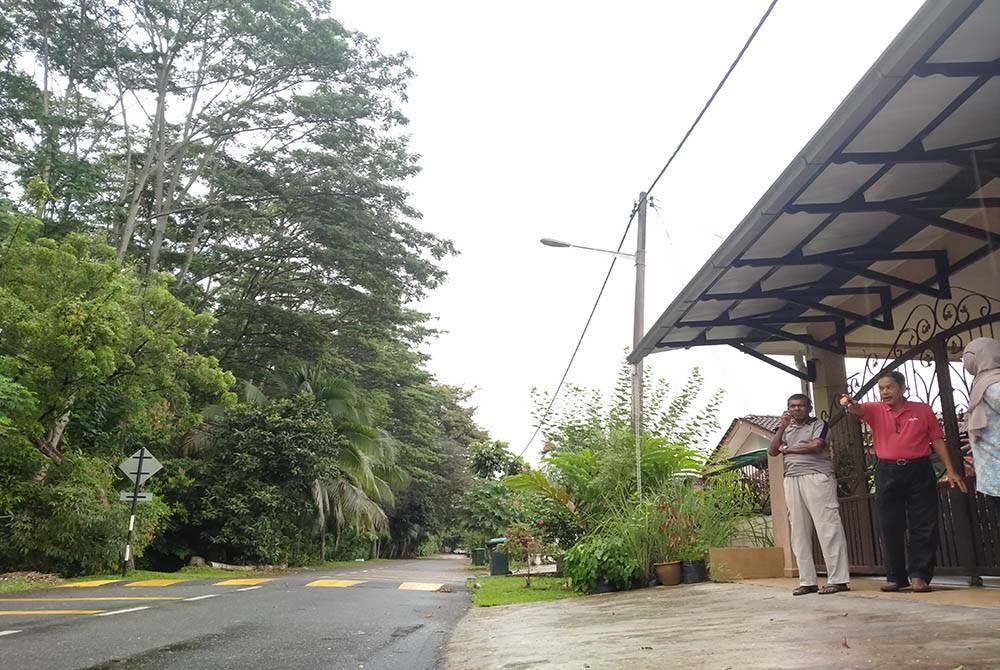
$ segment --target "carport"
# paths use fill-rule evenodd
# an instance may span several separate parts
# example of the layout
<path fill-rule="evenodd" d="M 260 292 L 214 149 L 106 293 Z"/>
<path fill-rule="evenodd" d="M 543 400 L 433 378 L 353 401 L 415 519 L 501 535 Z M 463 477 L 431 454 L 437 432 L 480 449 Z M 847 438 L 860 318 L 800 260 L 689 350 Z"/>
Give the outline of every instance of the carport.
<path fill-rule="evenodd" d="M 907 375 L 912 397 L 931 403 L 939 413 L 955 463 L 962 462 L 963 418 L 969 383 L 957 360 L 966 342 L 977 336 L 995 336 L 1000 314 L 1000 119 L 1000 0 L 936 0 L 927 1 L 817 133 L 652 326 L 628 359 L 633 363 L 654 352 L 718 345 L 729 346 L 810 382 L 817 411 L 830 421 L 853 572 L 873 574 L 884 572 L 871 496 L 870 471 L 862 427 L 837 409 L 836 397 L 847 390 L 858 398 L 870 396 L 878 373 L 895 368 Z M 941 489 L 942 539 L 938 565 L 942 574 L 1000 575 L 998 520 L 991 517 L 980 499 Z M 784 518 L 778 459 L 770 459 L 774 519 Z M 805 370 L 776 360 L 774 356 L 804 356 Z M 787 547 L 787 529 L 775 525 L 776 542 Z"/>

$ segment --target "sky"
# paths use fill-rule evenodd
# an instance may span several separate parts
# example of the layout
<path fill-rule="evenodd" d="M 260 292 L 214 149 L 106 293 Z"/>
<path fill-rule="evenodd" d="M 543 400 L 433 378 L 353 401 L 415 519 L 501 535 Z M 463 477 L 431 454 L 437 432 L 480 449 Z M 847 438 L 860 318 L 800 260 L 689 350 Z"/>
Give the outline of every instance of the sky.
<path fill-rule="evenodd" d="M 612 258 L 599 253 L 542 246 L 538 239 L 547 237 L 598 248 L 617 248 L 636 199 L 658 173 L 768 6 L 764 0 L 574 1 L 334 0 L 332 13 L 348 27 L 380 39 L 384 52 L 407 51 L 415 73 L 403 111 L 423 171 L 406 185 L 423 217 L 419 227 L 454 241 L 461 254 L 443 262 L 449 279 L 417 307 L 434 315 L 432 325 L 444 332 L 426 345 L 430 369 L 440 382 L 472 389 L 477 423 L 516 452 L 536 462 L 542 436 L 529 443 L 534 430 L 531 389 L 553 392 L 566 368 Z M 656 206 L 648 215 L 645 323 L 647 329 L 754 205 L 918 9 L 919 0 L 780 0 L 732 76 L 651 196 Z M 724 388 L 720 434 L 739 415 L 781 413 L 787 396 L 800 390 L 799 380 L 728 347 L 712 347 L 653 354 L 645 362 L 654 375 L 679 386 L 696 365 L 705 375 L 705 396 Z M 632 342 L 634 267 L 627 258 L 617 264 L 568 377 L 568 383 L 611 391 Z M 622 251 L 635 249 L 634 226 Z"/>

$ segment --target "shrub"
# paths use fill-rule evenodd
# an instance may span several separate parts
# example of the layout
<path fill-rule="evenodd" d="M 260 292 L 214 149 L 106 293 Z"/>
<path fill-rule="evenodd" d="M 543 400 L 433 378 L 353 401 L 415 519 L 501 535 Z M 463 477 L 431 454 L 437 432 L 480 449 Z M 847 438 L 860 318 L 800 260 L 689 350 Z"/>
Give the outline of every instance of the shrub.
<path fill-rule="evenodd" d="M 64 576 L 115 571 L 118 567 L 127 529 L 129 505 L 118 501 L 112 482 L 112 467 L 102 459 L 67 455 L 61 463 L 50 465 L 40 479 L 19 482 L 14 490 L 16 501 L 12 506 L 10 522 L 0 530 L 0 543 L 6 547 L 2 559 L 8 568 L 55 572 Z M 160 499 L 138 505 L 133 549 L 136 556 L 140 556 L 169 515 L 169 509 Z"/>
<path fill-rule="evenodd" d="M 642 568 L 621 536 L 590 535 L 582 539 L 567 552 L 564 558 L 564 568 L 566 575 L 572 579 L 574 587 L 577 591 L 588 593 L 593 592 L 600 580 L 619 589 L 627 588 L 633 579 L 640 576 Z"/>

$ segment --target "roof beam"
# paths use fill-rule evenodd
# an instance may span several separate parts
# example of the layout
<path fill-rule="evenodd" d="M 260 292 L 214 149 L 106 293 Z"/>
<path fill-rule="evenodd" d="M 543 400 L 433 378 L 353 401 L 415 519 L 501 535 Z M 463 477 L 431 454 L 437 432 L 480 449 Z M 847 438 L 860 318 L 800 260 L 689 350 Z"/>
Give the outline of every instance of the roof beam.
<path fill-rule="evenodd" d="M 929 226 L 940 228 L 947 231 L 986 242 L 993 248 L 1000 248 L 1000 236 L 993 232 L 922 212 L 892 212 L 923 223 Z"/>
<path fill-rule="evenodd" d="M 846 341 L 843 327 L 836 328 L 836 333 L 832 344 L 826 341 L 817 339 L 807 334 L 790 333 L 781 328 L 777 328 L 769 325 L 761 324 L 752 327 L 758 330 L 769 333 L 780 339 L 788 340 L 815 347 L 837 354 L 846 355 Z"/>
<path fill-rule="evenodd" d="M 919 77 L 924 77 L 936 75 L 942 75 L 950 77 L 991 77 L 1000 75 L 1000 59 L 988 62 L 937 63 L 926 62 L 913 67 L 912 74 Z"/>
<path fill-rule="evenodd" d="M 788 373 L 802 380 L 812 382 L 816 381 L 816 370 L 815 361 L 810 359 L 806 361 L 807 368 L 806 372 L 802 372 L 797 369 L 779 362 L 749 347 L 742 344 L 737 343 L 730 345 L 738 350 L 780 370 Z"/>
<path fill-rule="evenodd" d="M 800 213 L 813 214 L 830 214 L 874 212 L 902 212 L 907 213 L 915 211 L 988 208 L 1000 208 L 1000 198 L 992 197 L 988 198 L 924 198 L 920 200 L 899 199 L 871 202 L 860 200 L 850 200 L 842 203 L 788 204 L 783 211 L 790 214 Z"/>
<path fill-rule="evenodd" d="M 941 250 L 919 251 L 868 251 L 860 249 L 847 252 L 835 252 L 806 255 L 790 255 L 782 257 L 760 258 L 737 258 L 732 263 L 734 267 L 761 267 L 780 266 L 827 265 L 839 268 L 847 264 L 862 262 L 918 260 L 929 260 L 934 261 L 936 267 L 947 270 L 947 253 Z"/>
<path fill-rule="evenodd" d="M 902 252 L 894 251 L 863 251 L 859 250 L 846 253 L 817 254 L 806 256 L 795 255 L 778 258 L 770 258 L 738 259 L 732 262 L 734 267 L 824 265 L 837 269 L 844 269 L 855 274 L 892 286 L 921 293 L 938 298 L 950 298 L 949 269 L 947 253 L 939 250 Z M 934 264 L 936 288 L 929 283 L 918 283 L 873 270 L 867 267 L 873 261 L 931 260 Z"/>
<path fill-rule="evenodd" d="M 676 323 L 678 327 L 712 328 L 719 327 L 744 327 L 766 333 L 780 339 L 794 341 L 819 348 L 841 355 L 846 354 L 846 325 L 843 319 L 831 316 L 800 316 L 783 319 L 776 317 L 693 321 Z M 820 340 L 808 334 L 791 333 L 780 327 L 792 323 L 833 323 L 836 333 L 832 336 L 833 344 L 826 340 Z"/>
<path fill-rule="evenodd" d="M 703 294 L 702 299 L 709 300 L 737 300 L 773 298 L 782 300 L 863 325 L 870 325 L 883 330 L 892 330 L 894 326 L 892 315 L 892 298 L 890 289 L 886 286 L 866 287 L 831 287 L 827 289 L 787 290 L 788 289 L 764 291 L 755 286 L 752 290 L 740 293 Z M 822 303 L 822 299 L 833 296 L 874 295 L 879 298 L 880 308 L 869 314 L 861 314 Z M 875 315 L 881 312 L 881 317 Z"/>

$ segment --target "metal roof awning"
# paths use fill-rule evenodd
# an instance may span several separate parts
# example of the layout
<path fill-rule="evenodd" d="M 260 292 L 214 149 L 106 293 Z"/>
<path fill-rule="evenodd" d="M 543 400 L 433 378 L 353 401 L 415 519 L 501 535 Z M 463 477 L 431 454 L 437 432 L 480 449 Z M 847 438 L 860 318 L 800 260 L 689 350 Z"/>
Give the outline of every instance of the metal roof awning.
<path fill-rule="evenodd" d="M 900 312 L 915 300 L 948 299 L 954 290 L 994 292 L 1000 264 L 994 254 L 1000 239 L 1000 0 L 932 0 L 925 4 L 791 164 L 649 330 L 628 358 L 633 363 L 656 351 L 711 345 L 729 345 L 799 375 L 803 374 L 768 358 L 769 354 L 788 355 L 819 349 L 846 355 L 863 355 L 872 346 L 891 342 Z"/>

